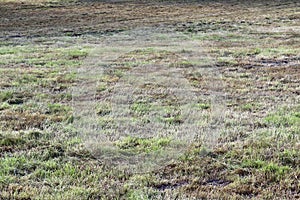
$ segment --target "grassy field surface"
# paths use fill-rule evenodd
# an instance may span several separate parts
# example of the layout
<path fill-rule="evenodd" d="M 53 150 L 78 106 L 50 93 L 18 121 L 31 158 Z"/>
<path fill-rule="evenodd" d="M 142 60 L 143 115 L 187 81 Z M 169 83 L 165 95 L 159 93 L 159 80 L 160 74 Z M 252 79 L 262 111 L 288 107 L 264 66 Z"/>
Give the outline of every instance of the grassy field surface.
<path fill-rule="evenodd" d="M 300 4 L 297 0 L 275 1 L 201 0 L 197 1 L 165 0 L 142 1 L 131 0 L 0 0 L 0 199 L 205 199 L 300 199 Z"/>

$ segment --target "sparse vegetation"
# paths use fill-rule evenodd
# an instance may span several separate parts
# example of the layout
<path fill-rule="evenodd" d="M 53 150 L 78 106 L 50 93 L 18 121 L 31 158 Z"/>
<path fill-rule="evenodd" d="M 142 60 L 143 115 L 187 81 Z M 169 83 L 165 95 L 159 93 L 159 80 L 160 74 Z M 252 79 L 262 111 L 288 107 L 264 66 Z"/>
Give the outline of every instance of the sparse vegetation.
<path fill-rule="evenodd" d="M 299 3 L 295 1 L 184 1 L 116 1 L 40 0 L 36 1 L 0 0 L 0 192 L 0 199 L 250 199 L 300 199 L 300 141 L 300 92 Z M 122 155 L 144 155 L 153 153 L 160 160 L 159 153 L 169 152 L 179 154 L 159 162 L 159 166 L 147 171 L 134 171 L 123 166 Z M 129 131 L 143 132 L 145 127 L 150 129 L 151 137 L 141 137 Z M 111 165 L 100 158 L 111 156 Z M 81 128 L 75 124 L 80 120 L 86 125 Z M 186 135 L 171 136 L 179 130 Z M 100 148 L 115 148 L 120 155 L 116 156 L 111 149 Z M 112 140 L 103 142 L 101 134 Z M 124 113 L 120 112 L 119 106 L 124 106 Z M 117 95 L 131 97 L 124 100 Z M 127 128 L 123 123 L 129 123 L 131 127 Z"/>

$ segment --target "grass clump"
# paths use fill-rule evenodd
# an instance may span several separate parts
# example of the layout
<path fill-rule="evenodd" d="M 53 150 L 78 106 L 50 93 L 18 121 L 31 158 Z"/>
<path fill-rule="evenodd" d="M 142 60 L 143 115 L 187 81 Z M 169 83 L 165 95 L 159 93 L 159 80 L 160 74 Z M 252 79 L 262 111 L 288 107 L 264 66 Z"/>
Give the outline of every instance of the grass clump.
<path fill-rule="evenodd" d="M 171 140 L 170 138 L 144 138 L 130 137 L 126 137 L 126 138 L 122 140 L 117 142 L 116 144 L 119 148 L 123 150 L 127 150 L 139 153 L 147 153 L 161 150 L 169 144 L 170 144 Z"/>
<path fill-rule="evenodd" d="M 72 109 L 68 106 L 57 103 L 53 104 L 48 104 L 48 108 L 46 112 L 46 114 L 57 114 L 55 115 L 59 114 L 64 115 L 70 112 L 71 110 Z"/>
<path fill-rule="evenodd" d="M 96 110 L 96 114 L 102 116 L 104 116 L 110 114 L 112 110 L 111 104 L 106 102 L 105 103 L 101 103 L 101 104 L 97 106 Z"/>
<path fill-rule="evenodd" d="M 88 55 L 88 51 L 84 50 L 81 50 L 76 49 L 72 50 L 69 50 L 71 51 L 67 52 L 69 58 L 72 59 L 77 59 L 86 57 Z"/>
<path fill-rule="evenodd" d="M 277 127 L 287 127 L 296 126 L 300 126 L 300 113 L 299 108 L 294 111 L 290 111 L 288 112 L 283 109 L 275 113 L 271 114 L 270 114 L 266 117 L 265 118 L 266 123 L 273 125 Z"/>
<path fill-rule="evenodd" d="M 196 105 L 196 106 L 202 110 L 206 110 L 211 108 L 211 105 L 207 103 L 200 103 Z"/>
<path fill-rule="evenodd" d="M 131 110 L 138 115 L 146 115 L 144 114 L 149 113 L 150 110 L 151 112 L 151 105 L 147 103 L 143 102 L 136 102 L 134 103 L 130 106 L 130 108 Z"/>
<path fill-rule="evenodd" d="M 0 106 L 0 111 L 3 110 L 9 109 L 11 107 L 9 103 L 5 102 L 3 102 Z"/>
<path fill-rule="evenodd" d="M 8 100 L 13 98 L 13 93 L 10 91 L 4 91 L 0 92 L 0 102 L 4 102 Z"/>

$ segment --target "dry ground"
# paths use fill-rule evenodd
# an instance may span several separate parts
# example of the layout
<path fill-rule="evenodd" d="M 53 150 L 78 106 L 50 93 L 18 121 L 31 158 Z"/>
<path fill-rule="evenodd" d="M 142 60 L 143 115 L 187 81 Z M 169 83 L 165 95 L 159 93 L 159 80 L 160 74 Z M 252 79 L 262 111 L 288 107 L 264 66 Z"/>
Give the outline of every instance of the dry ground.
<path fill-rule="evenodd" d="M 292 1 L 158 1 L 37 0 L 0 0 L 0 194 L 0 199 L 252 199 L 300 199 L 300 140 L 300 3 Z M 147 170 L 136 170 L 136 165 L 140 167 L 140 159 L 147 163 Z M 173 141 L 174 134 L 185 143 L 180 145 L 177 140 Z"/>

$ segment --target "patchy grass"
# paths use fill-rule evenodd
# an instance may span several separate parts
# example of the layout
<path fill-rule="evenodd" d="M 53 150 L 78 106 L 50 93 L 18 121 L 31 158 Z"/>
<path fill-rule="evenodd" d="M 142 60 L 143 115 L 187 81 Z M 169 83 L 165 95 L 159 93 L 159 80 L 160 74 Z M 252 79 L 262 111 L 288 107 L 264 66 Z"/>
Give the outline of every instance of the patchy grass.
<path fill-rule="evenodd" d="M 245 199 L 249 198 L 258 199 L 299 199 L 300 153 L 299 135 L 300 131 L 299 88 L 300 83 L 299 58 L 299 3 L 295 1 L 253 2 L 227 1 L 220 3 L 213 1 L 176 3 L 168 1 L 103 3 L 99 1 L 28 1 L 6 0 L 0 2 L 0 78 L 0 199 Z M 183 154 L 168 164 L 144 173 L 124 170 L 104 163 L 87 147 L 81 132 L 75 126 L 76 116 L 71 88 L 97 78 L 94 112 L 99 129 L 97 134 L 113 134 L 118 125 L 112 114 L 114 108 L 108 98 L 115 92 L 114 87 L 132 71 L 141 73 L 153 69 L 166 69 L 177 71 L 191 84 L 197 102 L 193 107 L 201 116 L 197 122 L 207 137 L 214 137 L 216 130 L 219 135 L 211 146 L 196 138 Z M 130 118 L 119 119 L 136 123 L 147 124 L 148 115 L 158 112 L 154 119 L 165 127 L 177 128 L 186 120 L 176 98 L 168 94 L 155 93 L 151 95 L 142 92 L 164 89 L 162 85 L 150 82 L 138 86 L 136 99 L 129 103 Z M 115 147 L 126 153 L 140 154 L 165 151 L 172 141 L 170 137 L 154 137 L 144 138 L 128 136 L 115 142 Z M 78 72 L 87 64 L 106 65 L 101 77 L 79 77 Z M 96 59 L 89 62 L 91 50 L 100 43 L 101 49 Z M 102 48 L 103 41 L 109 37 L 109 43 Z M 121 35 L 117 35 L 124 30 L 128 31 Z M 211 120 L 216 122 L 207 127 Z M 153 31 L 158 35 L 152 36 Z"/>

